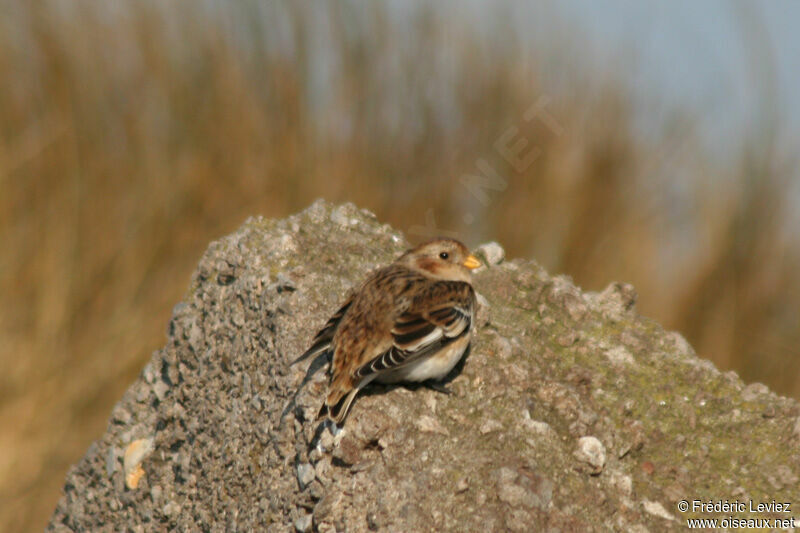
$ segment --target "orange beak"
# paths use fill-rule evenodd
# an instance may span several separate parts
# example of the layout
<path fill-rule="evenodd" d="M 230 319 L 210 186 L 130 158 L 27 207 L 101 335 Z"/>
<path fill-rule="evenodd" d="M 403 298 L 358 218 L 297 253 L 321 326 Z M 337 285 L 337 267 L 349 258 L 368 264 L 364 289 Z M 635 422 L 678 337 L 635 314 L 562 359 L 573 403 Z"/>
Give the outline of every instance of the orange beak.
<path fill-rule="evenodd" d="M 477 268 L 482 265 L 482 264 L 479 259 L 477 259 L 474 255 L 470 254 L 463 263 L 463 265 L 470 269 L 474 269 Z"/>

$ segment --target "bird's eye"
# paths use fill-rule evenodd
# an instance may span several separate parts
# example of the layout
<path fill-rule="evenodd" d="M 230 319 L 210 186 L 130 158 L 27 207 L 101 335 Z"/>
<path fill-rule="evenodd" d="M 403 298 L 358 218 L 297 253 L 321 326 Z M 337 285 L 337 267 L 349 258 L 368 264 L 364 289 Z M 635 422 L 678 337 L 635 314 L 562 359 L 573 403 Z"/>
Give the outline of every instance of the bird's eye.
<path fill-rule="evenodd" d="M 441 252 L 439 255 L 440 258 L 444 260 L 446 260 L 449 258 L 449 254 L 446 252 Z"/>

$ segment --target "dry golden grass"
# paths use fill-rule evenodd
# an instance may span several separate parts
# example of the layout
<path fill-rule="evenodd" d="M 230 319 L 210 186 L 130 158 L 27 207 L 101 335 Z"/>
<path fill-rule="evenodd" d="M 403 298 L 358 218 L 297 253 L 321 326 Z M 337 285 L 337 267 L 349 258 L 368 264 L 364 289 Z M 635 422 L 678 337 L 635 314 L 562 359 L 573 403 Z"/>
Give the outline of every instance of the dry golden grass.
<path fill-rule="evenodd" d="M 645 140 L 637 131 L 627 89 L 618 76 L 593 74 L 583 65 L 551 55 L 531 56 L 513 33 L 486 26 L 501 39 L 489 41 L 463 20 L 422 8 L 402 18 L 378 6 L 224 3 L 198 10 L 196 3 L 12 2 L 0 1 L 0 198 L 0 367 L 0 530 L 40 530 L 56 501 L 66 469 L 102 431 L 111 406 L 163 339 L 171 307 L 181 299 L 196 261 L 209 241 L 235 229 L 248 214 L 284 217 L 321 196 L 366 207 L 399 228 L 412 229 L 432 214 L 438 228 L 455 231 L 472 244 L 489 237 L 505 244 L 509 255 L 537 257 L 550 271 L 570 273 L 582 286 L 597 290 L 612 280 L 632 281 L 640 291 L 643 312 L 686 334 L 702 355 L 786 393 L 800 395 L 797 308 L 800 292 L 799 243 L 782 229 L 789 164 L 767 141 L 744 138 L 730 161 L 711 162 L 692 132 L 692 124 L 676 111 L 661 133 Z M 460 179 L 477 173 L 481 165 L 492 167 L 502 179 L 472 195 Z M 496 144 L 509 146 L 523 137 L 538 156 L 515 167 Z"/>

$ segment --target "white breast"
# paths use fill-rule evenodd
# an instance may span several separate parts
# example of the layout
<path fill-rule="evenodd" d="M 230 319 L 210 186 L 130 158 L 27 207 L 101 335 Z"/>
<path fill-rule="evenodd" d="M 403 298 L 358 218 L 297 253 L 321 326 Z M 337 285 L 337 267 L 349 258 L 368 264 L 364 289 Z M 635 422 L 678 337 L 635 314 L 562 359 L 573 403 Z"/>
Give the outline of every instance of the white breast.
<path fill-rule="evenodd" d="M 469 343 L 469 334 L 451 343 L 437 353 L 387 373 L 378 375 L 376 381 L 387 383 L 392 383 L 402 381 L 411 381 L 415 382 L 433 379 L 442 379 L 455 367 L 465 351 Z"/>

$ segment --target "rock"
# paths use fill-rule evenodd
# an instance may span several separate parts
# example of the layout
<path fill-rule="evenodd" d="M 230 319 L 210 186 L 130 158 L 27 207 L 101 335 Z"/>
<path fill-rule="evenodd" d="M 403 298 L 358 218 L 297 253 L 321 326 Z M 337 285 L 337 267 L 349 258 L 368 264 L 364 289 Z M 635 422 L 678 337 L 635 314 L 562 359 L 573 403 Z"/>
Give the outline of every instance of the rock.
<path fill-rule="evenodd" d="M 636 363 L 630 352 L 623 346 L 616 346 L 605 351 L 606 356 L 610 362 L 616 365 L 630 365 Z"/>
<path fill-rule="evenodd" d="M 313 517 L 309 514 L 303 514 L 294 521 L 295 528 L 298 532 L 305 533 L 311 530 Z"/>
<path fill-rule="evenodd" d="M 443 435 L 450 435 L 446 428 L 443 427 L 439 420 L 427 415 L 423 415 L 417 420 L 415 424 L 421 432 L 433 433 L 437 433 Z"/>
<path fill-rule="evenodd" d="M 625 316 L 634 310 L 638 296 L 633 286 L 629 284 L 615 282 L 611 284 L 599 294 L 590 293 L 588 296 L 601 306 L 603 310 L 603 317 L 607 320 L 613 322 L 618 322 L 624 320 Z"/>
<path fill-rule="evenodd" d="M 303 463 L 297 465 L 297 477 L 300 488 L 302 491 L 307 486 L 314 480 L 316 475 L 314 467 L 308 463 Z"/>
<path fill-rule="evenodd" d="M 800 405 L 755 384 L 745 388 L 735 375 L 721 373 L 708 361 L 698 358 L 683 338 L 636 314 L 634 288 L 616 282 L 600 294 L 584 293 L 565 276 L 552 277 L 533 261 L 501 260 L 497 248 L 482 254 L 488 265 L 474 275 L 481 302 L 475 340 L 463 364 L 453 373 L 450 396 L 417 387 L 370 385 L 359 395 L 341 432 L 319 431 L 315 418 L 326 392 L 324 371 L 312 377 L 291 403 L 309 365 L 288 366 L 367 272 L 396 258 L 408 246 L 396 231 L 353 205 L 335 206 L 322 201 L 284 220 L 249 219 L 238 231 L 211 244 L 199 262 L 184 301 L 175 306 L 164 347 L 156 352 L 112 411 L 106 431 L 68 472 L 63 495 L 51 518 L 49 531 L 148 530 L 363 531 L 561 530 L 684 531 L 686 524 L 673 517 L 675 497 L 740 498 L 767 492 L 777 501 L 800 501 Z"/>
<path fill-rule="evenodd" d="M 795 445 L 800 446 L 800 416 L 798 416 L 795 420 L 793 426 L 793 430 L 792 434 L 794 438 Z"/>
<path fill-rule="evenodd" d="M 494 339 L 493 346 L 495 352 L 498 357 L 505 360 L 511 357 L 513 349 L 511 343 L 506 339 L 502 337 L 498 336 Z"/>
<path fill-rule="evenodd" d="M 542 478 L 533 472 L 517 470 L 509 467 L 503 467 L 492 473 L 496 480 L 497 495 L 500 500 L 513 508 L 546 508 L 552 498 L 553 484 L 547 480 Z"/>
<path fill-rule="evenodd" d="M 169 390 L 169 385 L 163 381 L 159 379 L 153 386 L 153 391 L 156 397 L 159 401 L 163 401 L 166 395 Z"/>
<path fill-rule="evenodd" d="M 495 242 L 489 242 L 478 246 L 476 250 L 476 254 L 483 257 L 487 265 L 492 266 L 499 265 L 505 257 L 505 251 L 499 243 Z"/>
<path fill-rule="evenodd" d="M 667 335 L 667 340 L 673 343 L 677 352 L 682 355 L 687 356 L 696 355 L 693 349 L 689 343 L 680 333 L 676 332 L 669 332 Z"/>
<path fill-rule="evenodd" d="M 626 497 L 631 497 L 633 488 L 632 485 L 632 480 L 631 476 L 623 474 L 619 472 L 613 472 L 609 477 L 609 481 L 612 486 L 617 489 L 620 493 Z"/>
<path fill-rule="evenodd" d="M 113 476 L 116 470 L 118 464 L 117 449 L 114 447 L 110 447 L 108 450 L 106 460 L 106 473 L 109 478 Z"/>
<path fill-rule="evenodd" d="M 143 461 L 153 450 L 153 437 L 142 438 L 135 440 L 128 445 L 124 454 L 123 466 L 125 477 L 125 483 L 128 489 L 136 489 L 141 479 L 145 473 L 141 465 Z"/>
<path fill-rule="evenodd" d="M 744 400 L 750 402 L 754 401 L 760 397 L 769 393 L 769 390 L 767 386 L 761 383 L 752 383 L 744 388 L 741 393 Z"/>
<path fill-rule="evenodd" d="M 667 520 L 674 521 L 675 517 L 665 509 L 663 505 L 659 502 L 645 500 L 642 502 L 642 506 L 646 512 L 650 514 Z"/>
<path fill-rule="evenodd" d="M 595 437 L 591 436 L 585 436 L 578 439 L 578 446 L 574 455 L 580 461 L 590 466 L 592 474 L 599 474 L 605 465 L 606 461 L 606 453 L 605 448 L 601 442 Z"/>
<path fill-rule="evenodd" d="M 480 433 L 484 435 L 492 432 L 499 431 L 503 430 L 503 425 L 498 420 L 489 419 L 484 421 L 481 425 L 479 429 Z"/>
<path fill-rule="evenodd" d="M 526 410 L 528 417 L 523 419 L 523 425 L 531 431 L 536 434 L 541 435 L 547 435 L 553 432 L 552 428 L 545 422 L 530 419 L 528 412 Z"/>

